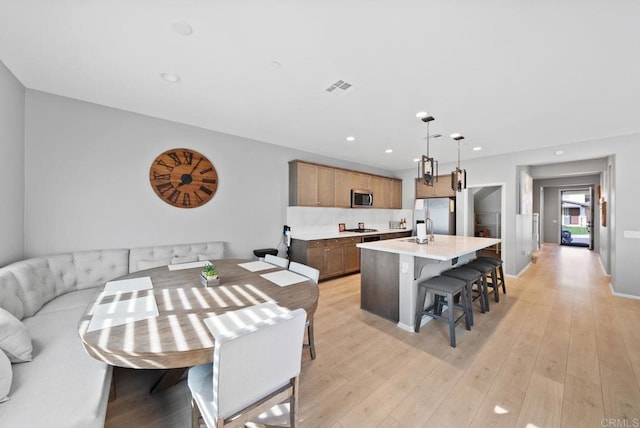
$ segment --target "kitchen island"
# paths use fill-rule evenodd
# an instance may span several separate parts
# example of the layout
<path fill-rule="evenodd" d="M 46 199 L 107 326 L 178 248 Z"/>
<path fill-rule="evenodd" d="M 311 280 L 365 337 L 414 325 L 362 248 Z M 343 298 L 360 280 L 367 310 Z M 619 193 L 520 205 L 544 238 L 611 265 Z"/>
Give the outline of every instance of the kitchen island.
<path fill-rule="evenodd" d="M 461 265 L 474 258 L 478 250 L 500 243 L 500 239 L 444 235 L 435 235 L 434 241 L 427 244 L 417 244 L 414 237 L 356 244 L 361 250 L 361 308 L 397 323 L 399 327 L 409 331 L 414 331 L 414 324 L 417 289 L 417 282 L 436 275 L 454 266 Z"/>

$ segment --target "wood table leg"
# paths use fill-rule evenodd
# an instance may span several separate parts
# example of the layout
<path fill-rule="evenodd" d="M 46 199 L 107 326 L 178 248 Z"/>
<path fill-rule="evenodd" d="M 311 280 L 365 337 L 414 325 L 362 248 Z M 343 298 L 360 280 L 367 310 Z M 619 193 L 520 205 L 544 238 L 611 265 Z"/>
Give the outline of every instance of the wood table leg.
<path fill-rule="evenodd" d="M 151 389 L 150 392 L 151 394 L 162 391 L 168 388 L 177 384 L 181 379 L 185 373 L 189 368 L 178 368 L 176 369 L 168 369 L 158 380 Z"/>

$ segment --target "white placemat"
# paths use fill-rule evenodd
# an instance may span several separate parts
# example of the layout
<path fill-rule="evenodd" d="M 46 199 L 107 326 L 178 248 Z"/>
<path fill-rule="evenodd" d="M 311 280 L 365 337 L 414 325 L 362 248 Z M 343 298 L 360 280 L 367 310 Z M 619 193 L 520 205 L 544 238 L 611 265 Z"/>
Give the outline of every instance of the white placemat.
<path fill-rule="evenodd" d="M 214 315 L 204 319 L 204 323 L 217 341 L 228 339 L 239 336 L 241 333 L 246 332 L 254 331 L 263 326 L 272 324 L 278 319 L 289 316 L 290 310 L 280 306 L 273 302 L 262 303 L 234 311 L 230 311 L 220 315 Z"/>
<path fill-rule="evenodd" d="M 95 306 L 92 318 L 88 327 L 87 332 L 93 331 L 137 321 L 158 316 L 159 314 L 155 298 L 153 294 L 148 295 L 132 299 L 117 301 L 110 303 L 98 305 Z"/>
<path fill-rule="evenodd" d="M 283 270 L 260 275 L 262 277 L 279 286 L 283 287 L 302 282 L 310 280 L 309 278 L 287 270 Z"/>
<path fill-rule="evenodd" d="M 114 281 L 110 281 L 105 284 L 105 287 L 103 292 L 105 296 L 108 295 L 113 295 L 119 293 L 131 292 L 136 291 L 152 289 L 153 287 L 152 283 L 151 278 L 147 276 L 147 277 L 134 278 L 130 279 Z"/>
<path fill-rule="evenodd" d="M 197 262 L 192 262 L 182 263 L 178 264 L 168 265 L 168 269 L 171 271 L 178 270 L 194 268 L 199 267 L 204 267 L 205 265 L 211 263 L 208 261 L 195 261 Z"/>
<path fill-rule="evenodd" d="M 255 272 L 270 269 L 277 268 L 278 266 L 262 261 L 254 261 L 252 262 L 248 262 L 239 264 L 237 265 L 241 267 L 252 272 Z"/>

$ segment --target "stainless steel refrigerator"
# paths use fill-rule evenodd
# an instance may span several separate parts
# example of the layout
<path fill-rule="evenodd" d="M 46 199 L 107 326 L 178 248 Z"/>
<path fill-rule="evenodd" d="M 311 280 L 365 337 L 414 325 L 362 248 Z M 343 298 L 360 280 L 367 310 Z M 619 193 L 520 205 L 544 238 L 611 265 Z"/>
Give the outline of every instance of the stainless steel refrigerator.
<path fill-rule="evenodd" d="M 416 199 L 414 209 L 414 226 L 413 230 L 415 236 L 416 228 L 416 224 L 424 222 L 428 216 L 433 222 L 434 230 L 434 234 L 451 235 L 456 235 L 456 229 L 455 198 L 429 198 L 427 199 Z"/>

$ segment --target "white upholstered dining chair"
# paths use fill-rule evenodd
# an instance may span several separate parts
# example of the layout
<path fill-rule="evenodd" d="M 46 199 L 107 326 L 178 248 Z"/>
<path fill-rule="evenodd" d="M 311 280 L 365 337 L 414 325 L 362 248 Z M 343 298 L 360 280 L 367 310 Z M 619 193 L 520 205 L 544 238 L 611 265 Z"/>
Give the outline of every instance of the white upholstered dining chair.
<path fill-rule="evenodd" d="M 298 273 L 311 279 L 317 284 L 319 279 L 319 270 L 309 266 L 296 262 L 292 261 L 289 265 L 289 270 Z"/>
<path fill-rule="evenodd" d="M 301 346 L 303 341 L 306 313 L 302 308 L 235 329 L 222 328 L 222 336 L 218 336 L 214 333 L 215 343 L 213 364 L 205 364 L 193 367 L 188 372 L 188 386 L 192 394 L 192 427 L 199 427 L 201 417 L 208 428 L 228 426 L 241 426 L 277 404 L 288 398 L 290 427 L 298 427 L 298 390 L 301 361 Z M 243 317 L 231 317 L 238 320 Z M 241 311 L 252 310 L 248 308 Z"/>
<path fill-rule="evenodd" d="M 311 279 L 314 283 L 318 284 L 319 278 L 319 270 L 309 266 L 296 262 L 291 261 L 289 265 L 289 270 L 298 273 Z M 313 318 L 312 317 L 306 322 L 308 342 L 304 346 L 310 349 L 311 358 L 315 360 L 316 356 L 314 338 Z"/>
<path fill-rule="evenodd" d="M 266 254 L 265 257 L 265 262 L 287 269 L 289 265 L 289 260 L 281 257 L 275 256 L 270 254 Z"/>

